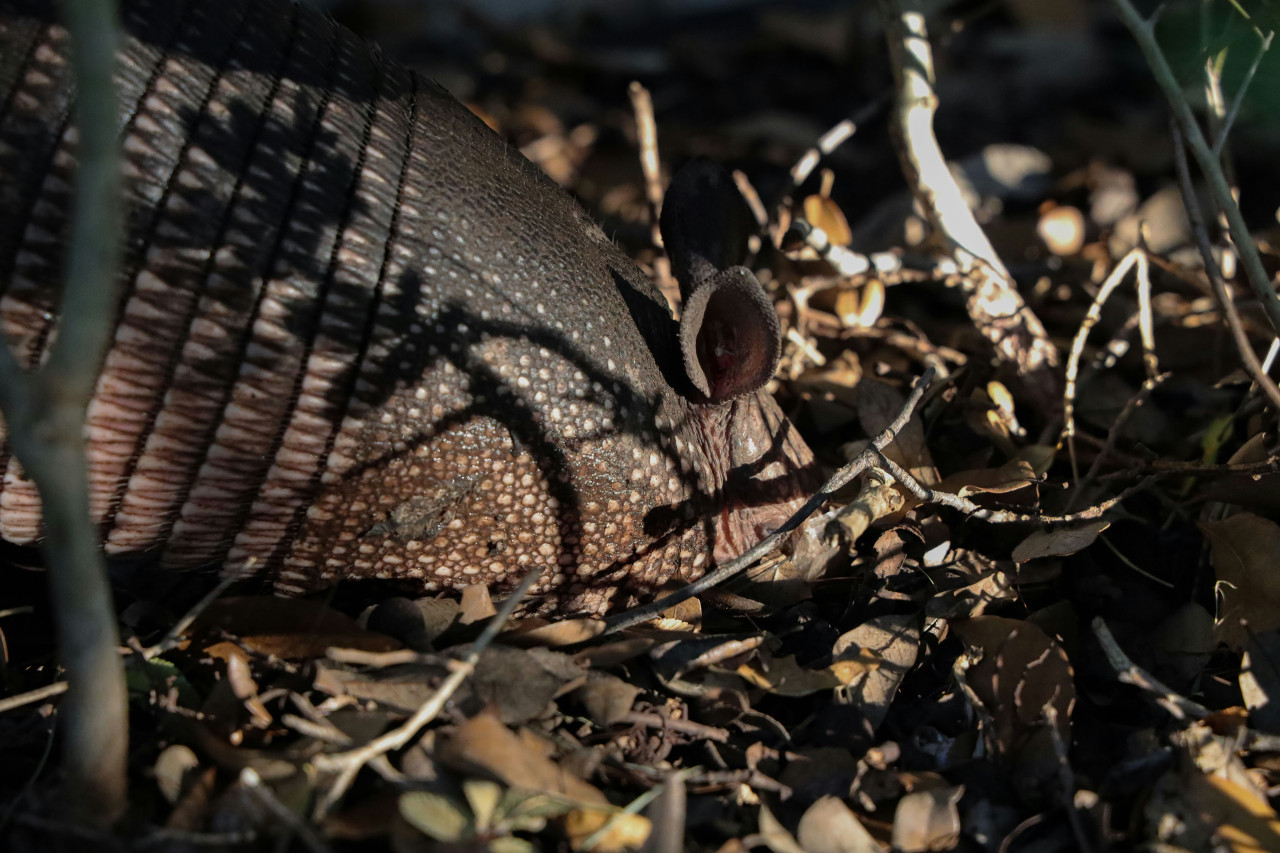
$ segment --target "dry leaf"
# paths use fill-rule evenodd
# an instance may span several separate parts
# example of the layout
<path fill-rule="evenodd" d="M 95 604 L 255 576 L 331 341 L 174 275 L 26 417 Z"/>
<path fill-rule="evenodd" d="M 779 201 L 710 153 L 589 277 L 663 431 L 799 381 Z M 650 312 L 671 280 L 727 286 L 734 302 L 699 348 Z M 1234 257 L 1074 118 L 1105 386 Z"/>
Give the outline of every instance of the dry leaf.
<path fill-rule="evenodd" d="M 1221 603 L 1218 615 L 1217 638 L 1236 648 L 1244 647 L 1249 632 L 1262 632 L 1280 628 L 1280 572 L 1275 571 L 1280 559 L 1280 525 L 1248 512 L 1242 512 L 1219 521 L 1205 522 L 1198 525 L 1210 543 Z"/>
<path fill-rule="evenodd" d="M 920 638 L 919 617 L 914 615 L 888 615 L 873 619 L 839 637 L 832 648 L 837 661 L 864 662 L 861 672 L 854 675 L 846 689 L 874 729 L 880 726 L 904 676 L 915 663 L 919 650 Z M 867 660 L 878 660 L 878 665 L 873 667 L 864 664 Z"/>
<path fill-rule="evenodd" d="M 1099 534 L 1110 526 L 1110 521 L 1096 520 L 1079 525 L 1054 527 L 1047 530 L 1034 532 L 1014 548 L 1011 557 L 1015 562 L 1022 563 L 1033 559 L 1069 555 L 1084 549 L 1093 543 Z"/>
<path fill-rule="evenodd" d="M 1053 706 L 1060 735 L 1064 743 L 1070 743 L 1070 717 L 1076 701 L 1072 667 L 1060 645 L 1031 622 L 993 616 L 954 621 L 951 626 L 965 643 L 981 650 L 983 658 L 968 669 L 967 682 L 986 707 L 994 722 L 995 750 L 1015 763 L 1023 759 L 1035 765 L 1022 768 L 1030 778 L 1041 779 L 1044 773 L 1056 771 L 1056 765 L 1043 766 L 1045 743 L 1035 743 L 1036 737 L 1044 734 L 1045 707 Z"/>
<path fill-rule="evenodd" d="M 642 815 L 622 813 L 619 809 L 596 809 L 585 808 L 571 810 L 565 817 L 564 828 L 574 851 L 582 849 L 585 841 L 607 825 L 607 830 L 590 849 L 602 853 L 619 853 L 640 847 L 647 840 L 651 830 L 651 825 L 648 819 Z"/>
<path fill-rule="evenodd" d="M 760 808 L 758 826 L 759 830 L 755 840 L 766 845 L 775 853 L 806 853 L 796 840 L 785 828 L 765 805 L 761 804 Z"/>
<path fill-rule="evenodd" d="M 522 621 L 500 635 L 500 640 L 508 645 L 524 647 L 540 646 L 547 647 L 556 647 L 581 643 L 600 635 L 605 630 L 606 624 L 603 619 L 593 618 L 568 619 L 557 622 L 547 622 L 538 619 L 530 618 Z"/>
<path fill-rule="evenodd" d="M 852 232 L 843 213 L 838 205 L 828 197 L 820 195 L 809 195 L 804 199 L 803 206 L 806 220 L 812 225 L 823 230 L 833 245 L 846 246 L 852 241 Z"/>
<path fill-rule="evenodd" d="M 630 712 L 641 689 L 615 676 L 601 672 L 590 672 L 587 683 L 575 689 L 573 696 L 585 709 L 589 718 L 599 726 L 608 726 L 614 724 Z"/>
<path fill-rule="evenodd" d="M 219 630 L 236 636 L 244 647 L 264 655 L 272 655 L 289 661 L 321 657 L 329 647 L 349 648 L 372 652 L 394 651 L 402 647 L 400 643 L 389 637 L 362 628 L 351 618 L 316 601 L 261 596 L 224 598 L 214 602 L 204 611 L 191 630 L 193 636 Z"/>
<path fill-rule="evenodd" d="M 848 685 L 855 677 L 879 664 L 879 659 L 869 656 L 861 659 L 838 661 L 826 668 L 812 669 L 799 665 L 794 656 L 775 657 L 761 648 L 757 658 L 738 666 L 736 672 L 749 683 L 776 695 L 796 697 Z"/>
<path fill-rule="evenodd" d="M 1006 494 L 1038 483 L 1038 477 L 1031 463 L 1022 459 L 1013 459 L 998 468 L 990 469 L 977 469 L 958 472 L 943 479 L 936 487 L 939 491 L 944 491 L 963 496 L 980 493 Z"/>
<path fill-rule="evenodd" d="M 797 830 L 797 840 L 806 853 L 884 853 L 886 848 L 874 839 L 844 802 L 836 797 L 828 795 L 820 798 L 806 810 L 799 823 Z"/>
<path fill-rule="evenodd" d="M 531 791 L 562 796 L 574 802 L 607 806 L 607 801 L 598 789 L 558 765 L 544 753 L 534 748 L 535 742 L 515 734 L 495 716 L 489 713 L 481 713 L 457 728 L 451 737 L 441 739 L 437 749 L 437 757 L 443 762 L 463 772 L 497 779 L 509 786 Z"/>
<path fill-rule="evenodd" d="M 959 840 L 961 826 L 957 805 L 964 792 L 963 786 L 937 788 L 910 793 L 900 800 L 895 811 L 892 836 L 894 849 L 903 853 L 924 853 L 928 851 L 952 849 Z"/>
<path fill-rule="evenodd" d="M 896 440 L 884 449 L 885 455 L 908 470 L 922 485 L 933 486 L 940 481 L 925 439 L 923 423 L 918 414 L 913 414 L 898 435 Z M 874 436 L 890 425 L 901 411 L 906 399 L 899 389 L 878 380 L 865 380 L 859 383 L 856 404 L 859 421 L 865 435 Z"/>
<path fill-rule="evenodd" d="M 985 574 L 979 580 L 965 586 L 940 592 L 932 596 L 926 603 L 925 614 L 930 617 L 950 619 L 971 618 L 983 614 L 990 605 L 1016 598 L 1014 579 L 1004 571 L 996 570 Z"/>
<path fill-rule="evenodd" d="M 461 589 L 461 611 L 458 621 L 465 626 L 491 617 L 496 613 L 496 609 L 491 599 L 488 586 L 483 584 L 473 584 Z"/>

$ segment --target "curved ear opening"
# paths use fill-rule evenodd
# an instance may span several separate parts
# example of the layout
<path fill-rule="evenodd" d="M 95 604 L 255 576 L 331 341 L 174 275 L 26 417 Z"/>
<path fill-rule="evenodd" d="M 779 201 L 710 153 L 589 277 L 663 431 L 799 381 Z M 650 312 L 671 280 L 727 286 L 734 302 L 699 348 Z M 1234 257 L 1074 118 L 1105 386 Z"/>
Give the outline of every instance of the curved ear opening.
<path fill-rule="evenodd" d="M 770 379 L 776 369 L 781 354 L 780 327 L 775 310 L 754 275 L 744 267 L 733 267 L 702 281 L 685 302 L 679 328 L 679 340 L 686 372 L 692 384 L 713 404 L 758 390 Z"/>

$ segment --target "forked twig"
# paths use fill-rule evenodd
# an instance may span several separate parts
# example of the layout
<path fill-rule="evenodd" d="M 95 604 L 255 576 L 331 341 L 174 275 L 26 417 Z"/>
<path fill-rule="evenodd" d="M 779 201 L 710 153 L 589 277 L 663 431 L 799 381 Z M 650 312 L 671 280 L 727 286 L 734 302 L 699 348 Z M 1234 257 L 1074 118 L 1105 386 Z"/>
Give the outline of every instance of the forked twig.
<path fill-rule="evenodd" d="M 1130 269 L 1136 266 L 1139 281 L 1147 281 L 1146 288 L 1149 293 L 1149 280 L 1148 259 L 1145 249 L 1140 246 L 1129 251 L 1105 279 L 1082 321 L 1072 344 L 1068 359 L 1063 404 L 1064 421 L 1062 435 L 1067 445 L 1072 468 L 1073 480 L 1078 482 L 1080 477 L 1075 446 L 1075 423 L 1074 418 L 1076 387 L 1080 361 L 1089 332 L 1100 319 L 1103 305 L 1122 281 Z M 1144 347 L 1148 344 L 1144 332 Z M 1152 366 L 1148 360 L 1148 369 Z"/>

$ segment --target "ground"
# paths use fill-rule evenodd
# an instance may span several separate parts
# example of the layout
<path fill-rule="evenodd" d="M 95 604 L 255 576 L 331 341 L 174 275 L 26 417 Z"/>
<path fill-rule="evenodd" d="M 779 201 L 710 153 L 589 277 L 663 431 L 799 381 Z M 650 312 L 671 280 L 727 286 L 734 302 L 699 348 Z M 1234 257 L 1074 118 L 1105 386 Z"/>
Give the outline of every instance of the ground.
<path fill-rule="evenodd" d="M 664 176 L 695 154 L 740 171 L 765 215 L 753 268 L 774 299 L 787 334 L 775 392 L 828 473 L 853 459 L 889 473 L 862 476 L 836 496 L 830 527 L 839 552 L 820 566 L 803 554 L 671 608 L 659 620 L 610 633 L 595 619 L 545 625 L 517 617 L 495 643 L 477 637 L 494 607 L 480 588 L 455 601 L 282 600 L 238 595 L 217 600 L 167 642 L 166 634 L 190 604 L 162 589 L 117 591 L 122 631 L 131 646 L 131 811 L 111 837 L 60 820 L 56 690 L 0 713 L 0 833 L 16 851 L 84 841 L 181 849 L 590 849 L 835 851 L 926 850 L 1280 849 L 1280 826 L 1271 804 L 1280 765 L 1280 586 L 1280 483 L 1274 454 L 1279 394 L 1246 371 L 1245 349 L 1265 363 L 1277 314 L 1259 294 L 1202 166 L 1180 183 L 1169 100 L 1114 4 L 1085 0 L 938 5 L 927 19 L 933 50 L 937 138 L 991 252 L 939 233 L 930 179 L 903 168 L 903 152 L 929 142 L 894 131 L 904 113 L 878 4 L 749 5 L 657 13 L 642 4 L 516 20 L 485 13 L 419 15 L 410 5 L 338 3 L 331 12 L 448 87 L 578 198 L 643 267 L 657 270 L 628 83 L 639 79 L 651 93 Z M 1275 272 L 1280 149 L 1275 96 L 1280 57 L 1268 54 L 1248 73 L 1276 19 L 1266 4 L 1169 3 L 1155 31 L 1182 93 L 1212 146 L 1233 114 L 1218 161 L 1268 276 Z M 4 583 L 22 609 L 0 613 L 0 661 L 7 698 L 59 683 L 41 575 L 7 570 Z M 911 385 L 929 367 L 933 380 L 883 460 L 867 453 L 868 440 L 903 412 Z M 827 130 L 853 116 L 857 129 L 794 188 L 790 170 Z M 1224 273 L 1242 331 L 1234 338 L 1196 242 L 1199 229 Z M 855 256 L 818 255 L 801 219 Z M 1202 217 L 1186 215 L 1185 190 L 1194 189 Z M 1206 78 L 1221 82 L 1220 114 Z"/>

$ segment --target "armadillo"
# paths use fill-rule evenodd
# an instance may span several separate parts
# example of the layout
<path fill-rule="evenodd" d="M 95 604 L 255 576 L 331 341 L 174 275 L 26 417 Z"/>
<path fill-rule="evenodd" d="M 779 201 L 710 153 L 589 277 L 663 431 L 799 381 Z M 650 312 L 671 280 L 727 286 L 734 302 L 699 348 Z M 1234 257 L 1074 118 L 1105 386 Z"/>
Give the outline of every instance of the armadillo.
<path fill-rule="evenodd" d="M 120 207 L 125 252 L 112 342 L 103 360 L 85 426 L 93 516 L 108 558 L 146 558 L 166 567 L 262 571 L 281 594 L 301 594 L 353 579 L 389 579 L 424 592 L 476 584 L 511 585 L 530 570 L 542 572 L 534 592 L 548 609 L 604 611 L 642 598 L 751 546 L 795 504 L 811 454 L 763 388 L 779 357 L 776 318 L 753 276 L 722 246 L 703 249 L 696 179 L 663 228 L 688 228 L 693 236 L 671 233 L 687 307 L 679 325 L 654 285 L 571 199 L 443 89 L 398 66 L 320 14 L 275 0 L 126 0 L 116 78 L 125 191 Z M 37 363 L 55 340 L 76 145 L 66 32 L 45 0 L 3 0 L 0 13 L 0 316 L 8 344 L 26 366 Z M 41 535 L 40 500 L 17 459 L 0 442 L 0 536 L 15 544 L 37 544 Z"/>

